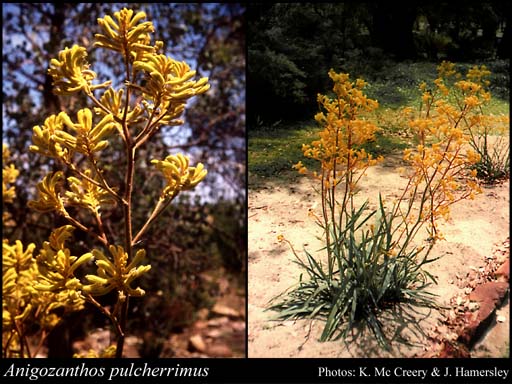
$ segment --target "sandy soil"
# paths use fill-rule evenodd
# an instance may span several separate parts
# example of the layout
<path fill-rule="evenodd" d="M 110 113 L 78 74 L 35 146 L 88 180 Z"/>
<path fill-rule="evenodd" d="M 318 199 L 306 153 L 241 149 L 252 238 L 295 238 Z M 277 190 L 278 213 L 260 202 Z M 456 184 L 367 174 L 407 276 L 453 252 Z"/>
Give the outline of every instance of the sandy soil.
<path fill-rule="evenodd" d="M 248 338 L 248 357 L 413 357 L 423 354 L 430 347 L 426 335 L 435 332 L 442 316 L 439 311 L 420 309 L 416 314 L 413 309 L 405 310 L 403 317 L 411 316 L 403 335 L 413 346 L 395 342 L 391 351 L 387 352 L 379 348 L 371 337 L 359 338 L 356 343 L 349 340 L 318 342 L 323 323 L 319 320 L 277 321 L 272 319 L 275 313 L 266 310 L 270 300 L 297 283 L 301 270 L 293 261 L 293 256 L 286 243 L 278 243 L 277 235 L 282 234 L 292 243 L 300 255 L 304 246 L 311 252 L 321 248 L 322 244 L 317 238 L 322 232 L 308 215 L 308 210 L 317 208 L 319 198 L 312 188 L 313 182 L 304 176 L 295 184 L 286 186 L 268 183 L 257 190 L 249 190 L 249 195 Z M 429 265 L 427 270 L 437 277 L 438 284 L 429 291 L 438 295 L 437 302 L 441 305 L 448 305 L 453 296 L 465 294 L 457 283 L 458 279 L 474 269 L 483 267 L 495 248 L 509 237 L 509 181 L 496 186 L 484 187 L 483 193 L 471 201 L 464 201 L 452 206 L 451 220 L 439 227 L 446 239 L 435 245 L 431 257 L 442 256 L 439 260 Z M 370 198 L 375 208 L 379 189 L 385 198 L 396 198 L 399 188 L 408 181 L 396 172 L 396 168 L 401 165 L 398 158 L 388 158 L 384 163 L 369 169 L 360 184 L 359 200 Z M 476 347 L 482 357 L 502 357 L 507 353 L 509 342 L 509 312 L 507 307 L 499 310 L 506 315 L 506 321 L 496 325 Z M 392 332 L 396 321 L 384 321 Z M 423 336 L 419 330 L 425 331 Z"/>

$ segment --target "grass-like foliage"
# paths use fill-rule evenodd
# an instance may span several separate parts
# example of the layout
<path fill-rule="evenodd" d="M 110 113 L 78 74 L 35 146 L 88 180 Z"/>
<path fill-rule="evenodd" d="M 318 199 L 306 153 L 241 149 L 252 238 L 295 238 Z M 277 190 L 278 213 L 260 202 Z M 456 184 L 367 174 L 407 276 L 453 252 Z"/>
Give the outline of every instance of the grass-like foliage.
<path fill-rule="evenodd" d="M 468 129 L 471 135 L 471 145 L 480 156 L 480 160 L 474 165 L 478 178 L 490 184 L 495 183 L 510 177 L 510 140 L 508 132 L 509 122 L 509 117 L 504 115 L 492 116 L 494 115 L 478 115 L 477 119 L 478 123 L 473 127 L 469 126 Z"/>
<path fill-rule="evenodd" d="M 306 272 L 307 278 L 301 278 L 298 286 L 276 298 L 270 308 L 279 312 L 279 318 L 286 319 L 312 318 L 317 317 L 325 319 L 325 325 L 319 340 L 345 339 L 352 329 L 363 322 L 372 331 L 380 345 L 387 349 L 390 347 L 390 341 L 383 332 L 379 314 L 382 310 L 399 303 L 408 303 L 413 305 L 430 307 L 435 306 L 434 296 L 424 289 L 436 282 L 435 278 L 421 267 L 435 259 L 428 259 L 427 252 L 419 259 L 420 249 L 415 248 L 396 256 L 390 255 L 389 250 L 393 248 L 396 239 L 393 238 L 393 217 L 387 215 L 381 199 L 379 209 L 365 214 L 367 203 L 351 214 L 345 228 L 336 228 L 338 241 L 330 245 L 332 253 L 337 264 L 333 271 L 326 271 L 321 262 L 317 261 L 313 255 L 304 248 L 305 261 L 292 249 L 296 258 L 295 262 Z M 377 225 L 365 230 L 363 225 L 373 218 Z"/>

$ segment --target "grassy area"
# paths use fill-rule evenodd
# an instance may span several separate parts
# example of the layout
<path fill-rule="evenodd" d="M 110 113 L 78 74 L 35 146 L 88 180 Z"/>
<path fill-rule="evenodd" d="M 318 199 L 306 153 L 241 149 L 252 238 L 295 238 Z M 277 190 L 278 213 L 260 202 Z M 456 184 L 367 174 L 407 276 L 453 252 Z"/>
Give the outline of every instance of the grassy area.
<path fill-rule="evenodd" d="M 249 152 L 248 156 L 249 166 L 249 184 L 251 188 L 259 188 L 263 182 L 270 181 L 287 184 L 302 176 L 291 167 L 300 160 L 309 168 L 313 170 L 317 166 L 316 162 L 304 157 L 301 149 L 303 143 L 309 143 L 316 138 L 319 128 L 315 121 L 298 123 L 296 125 L 276 124 L 271 127 L 261 127 L 256 130 L 249 130 L 249 138 L 248 142 Z M 410 144 L 410 138 L 400 137 L 400 126 L 389 126 L 376 135 L 376 140 L 365 145 L 365 150 L 374 155 L 388 155 L 404 149 Z"/>
<path fill-rule="evenodd" d="M 311 142 L 314 138 L 318 128 L 315 122 L 304 122 L 293 126 L 281 124 L 275 124 L 270 127 L 266 126 L 262 126 L 255 130 L 249 129 L 248 142 L 249 152 L 248 156 L 249 168 L 249 185 L 252 187 L 257 187 L 263 182 L 268 180 L 288 182 L 293 180 L 300 176 L 291 166 L 301 160 L 307 165 L 312 165 L 305 160 L 301 150 L 302 144 Z"/>
<path fill-rule="evenodd" d="M 483 107 L 483 109 L 484 113 L 489 114 L 499 115 L 502 114 L 509 115 L 510 111 L 510 106 L 508 101 L 502 100 L 498 98 L 493 98 L 490 104 L 487 105 Z"/>
<path fill-rule="evenodd" d="M 436 76 L 436 64 L 427 62 L 419 62 L 417 63 L 397 63 L 392 68 L 386 67 L 378 73 L 368 77 L 368 79 L 363 75 L 368 84 L 365 90 L 368 96 L 379 101 L 381 108 L 388 108 L 395 109 L 402 106 L 416 104 L 420 101 L 421 95 L 417 88 L 422 81 L 430 82 L 434 80 Z"/>
<path fill-rule="evenodd" d="M 386 67 L 377 73 L 367 77 L 362 77 L 370 83 L 366 88 L 366 92 L 369 97 L 378 100 L 381 107 L 394 109 L 408 105 L 416 105 L 420 102 L 421 94 L 418 90 L 419 84 L 424 81 L 430 84 L 437 77 L 437 64 L 429 62 L 406 62 L 393 64 L 393 67 Z M 487 66 L 491 73 L 489 78 L 490 84 L 490 90 L 493 96 L 493 101 L 488 112 L 495 113 L 508 113 L 509 89 L 508 91 L 509 77 L 508 71 L 510 67 L 502 61 L 480 63 Z M 462 64 L 457 64 L 457 69 L 464 75 L 474 64 L 464 63 Z"/>
<path fill-rule="evenodd" d="M 407 130 L 407 122 L 400 118 L 398 111 L 406 105 L 419 105 L 421 94 L 417 86 L 423 81 L 431 82 L 436 76 L 436 63 L 420 62 L 416 63 L 397 63 L 391 68 L 384 69 L 377 74 L 373 74 L 373 79 L 363 76 L 369 83 L 366 89 L 367 96 L 379 100 L 380 107 L 368 117 L 376 123 L 381 129 L 374 142 L 368 143 L 364 148 L 370 153 L 383 156 L 399 152 L 415 143 Z M 315 162 L 304 158 L 301 148 L 303 143 L 309 143 L 316 138 L 319 128 L 314 120 L 290 124 L 282 122 L 270 124 L 260 124 L 256 127 L 248 127 L 248 136 L 249 186 L 256 189 L 263 183 L 270 180 L 286 184 L 294 181 L 301 176 L 290 167 L 300 160 L 310 168 L 315 166 Z M 492 102 L 484 107 L 484 113 L 501 114 L 509 115 L 508 90 L 503 89 L 502 79 L 505 75 L 501 63 L 489 64 L 485 63 L 492 72 L 491 81 L 491 91 L 493 95 Z M 460 68 L 464 74 L 471 64 L 462 64 Z"/>

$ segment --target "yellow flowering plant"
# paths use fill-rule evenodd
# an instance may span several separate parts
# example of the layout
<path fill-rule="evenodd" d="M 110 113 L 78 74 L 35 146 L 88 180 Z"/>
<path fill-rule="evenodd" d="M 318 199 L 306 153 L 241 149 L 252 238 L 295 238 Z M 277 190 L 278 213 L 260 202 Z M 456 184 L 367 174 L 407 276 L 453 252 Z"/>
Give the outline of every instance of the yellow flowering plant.
<path fill-rule="evenodd" d="M 392 205 L 379 195 L 378 209 L 370 209 L 368 200 L 357 207 L 354 197 L 358 191 L 357 186 L 368 167 L 383 159 L 375 159 L 362 148 L 364 144 L 373 139 L 378 128 L 367 119 L 367 113 L 378 108 L 378 103 L 366 97 L 363 92 L 365 82 L 361 79 L 351 82 L 348 74 L 338 74 L 331 70 L 328 74 L 334 83 L 333 98 L 320 94 L 318 100 L 324 111 L 314 116 L 322 128 L 319 134 L 320 138 L 303 147 L 304 156 L 320 162 L 320 170 L 311 172 L 300 161 L 294 166 L 300 173 L 311 175 L 320 185 L 321 215 L 310 212 L 316 222 L 323 230 L 326 254 L 326 267 L 321 259 L 305 250 L 306 260 L 299 257 L 290 242 L 280 235 L 277 240 L 288 242 L 299 265 L 307 272 L 308 279 L 301 278 L 298 286 L 276 297 L 269 308 L 278 311 L 277 319 L 322 317 L 326 320 L 320 341 L 348 336 L 349 331 L 362 320 L 368 325 L 381 346 L 390 348 L 389 338 L 384 334 L 378 316 L 382 309 L 393 303 L 435 307 L 435 301 L 426 288 L 436 280 L 422 266 L 433 261 L 428 256 L 433 246 L 442 236 L 436 225 L 438 218 L 448 218 L 450 205 L 473 196 L 480 191 L 475 170 L 470 169 L 481 157 L 469 144 L 470 138 L 461 125 L 471 108 L 453 109 L 441 96 L 449 95 L 448 88 L 441 78 L 436 79 L 434 91 L 427 90 L 425 83 L 419 87 L 423 92 L 420 109 L 407 108 L 401 113 L 410 120 L 409 127 L 418 140 L 417 147 L 404 150 L 403 160 L 409 165 L 406 171 L 408 182 Z M 420 230 L 426 226 L 426 236 Z"/>
<path fill-rule="evenodd" d="M 472 145 L 471 132 L 464 123 L 481 102 L 490 96 L 477 84 L 462 80 L 450 85 L 445 77 L 455 75 L 453 63 L 443 62 L 438 67 L 439 76 L 429 88 L 425 82 L 420 84 L 419 88 L 422 93 L 422 102 L 419 109 L 406 108 L 402 112 L 409 121 L 410 128 L 418 142 L 417 147 L 404 150 L 403 160 L 411 166 L 405 173 L 408 179 L 408 183 L 394 206 L 392 215 L 402 218 L 397 242 L 402 248 L 406 248 L 416 236 L 421 227 L 426 223 L 431 246 L 442 234 L 437 230 L 436 221 L 440 218 L 449 219 L 449 206 L 464 199 L 473 199 L 476 194 L 482 191 L 477 179 L 477 171 L 473 167 L 481 161 L 481 156 Z M 451 102 L 452 92 L 462 86 L 473 90 L 462 104 Z M 419 199 L 418 213 L 414 213 L 414 209 Z"/>
<path fill-rule="evenodd" d="M 509 115 L 495 115 L 486 113 L 486 107 L 491 100 L 492 96 L 489 88 L 490 82 L 487 78 L 492 74 L 485 65 L 475 65 L 469 68 L 465 76 L 458 71 L 455 64 L 444 60 L 438 67 L 438 83 L 446 85 L 439 96 L 442 102 L 450 106 L 461 119 L 457 124 L 469 138 L 469 143 L 479 157 L 473 168 L 477 173 L 478 178 L 488 183 L 493 183 L 509 177 L 510 168 Z"/>
<path fill-rule="evenodd" d="M 125 8 L 97 20 L 102 32 L 95 35 L 94 47 L 111 51 L 119 57 L 120 65 L 124 66 L 124 78 L 119 88 L 113 88 L 111 80 L 96 85 L 97 74 L 89 67 L 87 48 L 76 45 L 61 51 L 57 58 L 51 60 L 48 72 L 53 80 L 54 92 L 59 95 L 84 94 L 94 107 L 80 109 L 75 118 L 64 111 L 46 118 L 43 124 L 34 127 L 31 151 L 56 160 L 67 170 L 48 173 L 37 186 L 38 197 L 29 203 L 30 207 L 41 212 L 54 212 L 67 220 L 68 224 L 55 230 L 36 256 L 37 273 L 33 277 L 36 282 L 32 291 L 53 296 L 55 304 L 46 309 L 51 313 L 55 306 L 64 305 L 71 310 L 81 309 L 85 303 L 92 304 L 110 319 L 117 339 L 101 356 L 122 357 L 130 297 L 144 296 L 144 290 L 137 286 L 137 279 L 145 274 L 151 267 L 147 264 L 146 251 L 140 248 L 139 241 L 151 224 L 182 191 L 194 189 L 208 173 L 201 163 L 191 166 L 189 157 L 180 153 L 150 161 L 162 175 L 166 185 L 147 220 L 136 232 L 131 218 L 134 201 L 134 176 L 138 150 L 152 138 L 163 125 L 183 125 L 182 116 L 188 99 L 206 92 L 209 88 L 208 78 L 195 79 L 196 73 L 185 63 L 162 54 L 163 41 L 152 41 L 153 23 L 146 20 L 145 13 Z M 106 164 L 102 160 L 102 154 L 114 141 L 122 143 L 125 165 L 121 184 L 109 179 Z M 73 256 L 64 242 L 72 236 L 73 231 L 81 231 L 92 237 L 102 247 L 93 249 L 80 256 Z M 103 213 L 120 209 L 124 230 L 121 243 L 105 230 Z M 101 305 L 96 298 L 115 291 L 117 301 L 113 308 Z M 96 265 L 96 273 L 77 273 L 78 268 L 92 263 Z M 9 253 L 18 255 L 22 251 L 19 247 Z M 12 193 L 4 183 L 4 195 Z M 4 309 L 4 324 L 9 318 Z M 8 298 L 12 296 L 10 291 L 3 294 Z M 83 211 L 83 215 L 76 215 L 77 210 Z"/>
<path fill-rule="evenodd" d="M 7 146 L 3 144 L 2 151 L 2 160 L 3 166 L 2 173 L 3 197 L 2 199 L 3 203 L 11 203 L 15 199 L 16 195 L 15 188 L 13 184 L 16 180 L 20 172 L 12 164 L 8 164 L 10 157 L 10 152 Z"/>
<path fill-rule="evenodd" d="M 378 102 L 369 98 L 362 92 L 366 83 L 361 79 L 351 82 L 348 74 L 340 74 L 331 69 L 328 74 L 334 84 L 333 88 L 334 98 L 319 94 L 317 100 L 324 110 L 315 115 L 315 119 L 322 128 L 319 134 L 319 139 L 302 146 L 304 157 L 316 160 L 320 165 L 320 171 L 309 172 L 300 160 L 294 167 L 302 174 L 308 174 L 319 181 L 320 189 L 322 213 L 318 223 L 323 229 L 326 238 L 329 276 L 332 274 L 336 258 L 332 254 L 333 249 L 330 245 L 339 243 L 337 228 L 343 228 L 349 220 L 351 212 L 354 208 L 354 196 L 357 184 L 368 167 L 377 163 L 383 158 L 374 159 L 371 154 L 366 153 L 362 145 L 375 139 L 375 133 L 379 130 L 376 125 L 365 119 L 363 114 L 375 110 L 378 106 Z M 340 187 L 343 195 L 341 205 L 337 199 Z"/>
<path fill-rule="evenodd" d="M 27 247 L 19 240 L 12 242 L 3 238 L 2 260 L 2 357 L 36 357 L 50 332 L 57 326 L 65 314 L 82 309 L 84 302 L 76 290 L 78 280 L 69 277 L 74 269 L 90 259 L 91 254 L 85 254 L 79 258 L 70 255 L 70 251 L 64 245 L 65 240 L 71 235 L 72 226 L 58 228 L 51 234 L 49 242 L 45 242 L 39 256 L 33 255 L 36 247 L 32 242 Z M 13 184 L 20 172 L 11 164 L 7 164 L 10 160 L 10 153 L 7 147 L 3 145 L 3 225 L 11 225 L 16 221 L 7 212 L 5 204 L 13 202 L 17 196 Z"/>

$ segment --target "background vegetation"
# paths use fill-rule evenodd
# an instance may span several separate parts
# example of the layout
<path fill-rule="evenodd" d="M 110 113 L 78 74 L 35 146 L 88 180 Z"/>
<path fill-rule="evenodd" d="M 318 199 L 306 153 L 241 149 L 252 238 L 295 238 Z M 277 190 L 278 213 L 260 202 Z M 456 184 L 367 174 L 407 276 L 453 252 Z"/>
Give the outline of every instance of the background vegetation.
<path fill-rule="evenodd" d="M 396 117 L 396 109 L 419 102 L 421 97 L 418 87 L 421 81 L 430 81 L 436 78 L 436 67 L 443 59 L 455 62 L 462 73 L 475 64 L 485 64 L 492 73 L 490 89 L 494 100 L 486 112 L 508 113 L 509 81 L 510 38 L 510 6 L 509 2 L 489 1 L 474 3 L 442 2 L 368 2 L 252 4 L 248 5 L 248 94 L 249 182 L 251 186 L 275 174 L 284 175 L 301 156 L 300 145 L 309 141 L 318 128 L 312 118 L 318 110 L 316 95 L 329 89 L 328 71 L 331 67 L 338 72 L 350 73 L 352 80 L 360 76 L 370 84 L 364 89 L 369 97 L 379 100 L 380 106 L 374 116 L 379 127 L 383 128 L 372 148 L 376 154 L 387 154 L 405 147 L 408 138 L 403 135 L 404 123 Z M 296 173 L 288 172 L 290 177 L 297 177 Z"/>
<path fill-rule="evenodd" d="M 217 282 L 220 277 L 227 279 L 244 295 L 246 249 L 245 206 L 245 8 L 239 4 L 93 3 L 18 3 L 3 5 L 3 123 L 2 140 L 10 149 L 13 163 L 21 172 L 16 182 L 17 200 L 7 206 L 13 220 L 4 230 L 4 238 L 22 240 L 25 245 L 33 241 L 39 247 L 54 227 L 64 224 L 57 216 L 39 214 L 27 207 L 27 202 L 34 197 L 36 183 L 44 172 L 59 170 L 58 165 L 28 151 L 34 125 L 42 124 L 45 117 L 58 112 L 65 106 L 70 116 L 86 103 L 74 97 L 65 101 L 52 93 L 51 77 L 47 73 L 49 62 L 62 49 L 76 43 L 88 47 L 91 65 L 106 78 L 119 78 L 121 67 L 102 51 L 91 49 L 91 37 L 98 32 L 96 18 L 126 7 L 144 11 L 155 24 L 156 39 L 164 41 L 167 54 L 178 60 L 185 60 L 202 76 L 209 76 L 212 89 L 187 108 L 184 127 L 162 129 L 151 145 L 144 148 L 144 158 L 164 158 L 167 154 L 185 151 L 196 161 L 204 163 L 210 173 L 201 188 L 176 202 L 158 222 L 153 225 L 148 237 L 143 239 L 152 267 L 149 277 L 140 282 L 147 293 L 146 298 L 134 305 L 131 317 L 141 331 L 151 328 L 155 340 L 193 322 L 198 308 L 211 306 L 218 292 Z M 140 227 L 161 191 L 161 179 L 142 163 L 137 164 L 135 187 L 143 197 L 134 204 L 134 224 Z M 94 326 L 102 326 L 103 319 L 89 318 L 81 321 L 82 329 L 73 323 L 74 333 L 79 334 Z M 91 248 L 87 236 L 76 232 L 75 247 Z M 123 152 L 114 150 L 109 161 L 112 168 L 124 166 L 123 160 L 113 154 Z M 104 217 L 114 233 L 119 218 Z M 56 337 L 71 339 L 69 325 Z M 70 353 L 61 345 L 53 353 Z"/>

